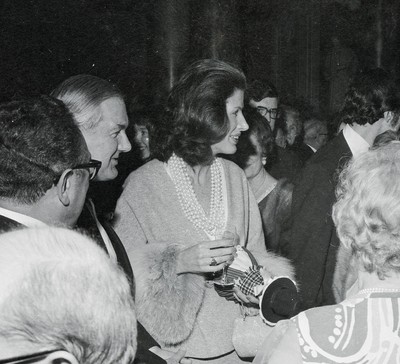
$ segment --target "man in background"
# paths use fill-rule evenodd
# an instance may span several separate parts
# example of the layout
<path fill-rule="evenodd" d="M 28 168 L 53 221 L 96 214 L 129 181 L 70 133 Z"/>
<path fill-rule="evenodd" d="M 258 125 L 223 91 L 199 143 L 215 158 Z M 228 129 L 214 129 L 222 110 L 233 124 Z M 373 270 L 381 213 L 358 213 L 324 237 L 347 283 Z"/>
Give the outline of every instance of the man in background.
<path fill-rule="evenodd" d="M 314 153 L 327 143 L 328 139 L 328 133 L 327 126 L 326 122 L 317 118 L 312 118 L 305 120 L 303 127 L 304 136 L 302 142 L 297 143 L 292 147 L 301 160 L 303 165 Z"/>
<path fill-rule="evenodd" d="M 279 102 L 278 93 L 275 87 L 267 80 L 256 79 L 250 82 L 247 91 L 248 104 L 259 112 L 264 118 L 271 128 L 275 142 L 275 149 L 272 158 L 267 162 L 266 169 L 274 178 L 278 179 L 285 178 L 292 182 L 301 167 L 301 162 L 294 152 L 277 145 L 277 137 L 281 134 L 286 135 L 286 129 L 281 117 L 281 111 L 279 107 Z"/>

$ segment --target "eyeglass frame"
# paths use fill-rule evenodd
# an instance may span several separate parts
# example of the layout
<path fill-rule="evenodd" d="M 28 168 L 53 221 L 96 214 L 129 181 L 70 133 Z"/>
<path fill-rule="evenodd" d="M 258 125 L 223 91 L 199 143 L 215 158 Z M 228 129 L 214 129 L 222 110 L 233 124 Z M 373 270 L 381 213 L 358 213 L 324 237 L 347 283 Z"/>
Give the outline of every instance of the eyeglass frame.
<path fill-rule="evenodd" d="M 49 355 L 55 352 L 62 350 L 63 349 L 52 349 L 54 350 L 49 350 L 36 353 L 22 355 L 14 357 L 12 357 L 4 359 L 0 359 L 0 364 L 7 364 L 11 363 L 22 364 L 26 364 L 38 362 L 40 360 L 44 359 Z"/>
<path fill-rule="evenodd" d="M 270 115 L 271 119 L 277 119 L 280 115 L 282 111 L 280 108 L 272 108 L 270 109 L 266 107 L 262 106 L 257 106 L 256 109 L 264 118 L 268 113 Z M 274 116 L 272 116 L 273 111 L 274 112 L 277 114 Z"/>
<path fill-rule="evenodd" d="M 89 181 L 92 181 L 97 175 L 101 167 L 102 163 L 103 162 L 93 159 L 92 159 L 87 163 L 85 163 L 77 165 L 73 167 L 69 168 L 69 170 L 86 169 L 94 168 L 95 169 L 93 174 L 89 175 Z M 60 174 L 59 176 L 55 177 L 54 180 L 54 184 L 57 184 L 61 176 Z M 90 174 L 90 169 L 89 172 Z"/>

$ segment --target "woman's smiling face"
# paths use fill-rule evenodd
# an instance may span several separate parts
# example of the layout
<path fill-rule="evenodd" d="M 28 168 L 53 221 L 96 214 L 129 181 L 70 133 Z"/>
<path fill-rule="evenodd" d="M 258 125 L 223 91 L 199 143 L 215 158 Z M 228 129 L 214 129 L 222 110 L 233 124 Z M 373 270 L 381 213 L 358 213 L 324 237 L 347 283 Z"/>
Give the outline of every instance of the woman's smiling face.
<path fill-rule="evenodd" d="M 248 129 L 248 125 L 243 115 L 242 111 L 244 103 L 244 94 L 243 90 L 236 89 L 232 95 L 226 100 L 226 110 L 230 126 L 227 134 L 221 142 L 216 143 L 211 146 L 214 156 L 218 154 L 234 154 L 237 148 L 236 145 L 238 142 L 241 132 Z"/>

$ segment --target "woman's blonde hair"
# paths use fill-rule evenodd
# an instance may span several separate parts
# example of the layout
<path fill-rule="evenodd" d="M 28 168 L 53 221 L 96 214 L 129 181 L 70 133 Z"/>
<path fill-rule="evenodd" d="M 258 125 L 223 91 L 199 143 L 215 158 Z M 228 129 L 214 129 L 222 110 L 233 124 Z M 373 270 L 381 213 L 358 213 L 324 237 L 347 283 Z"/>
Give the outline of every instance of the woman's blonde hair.
<path fill-rule="evenodd" d="M 400 273 L 400 142 L 392 142 L 386 145 L 368 151 L 352 159 L 340 175 L 336 192 L 337 200 L 333 207 L 333 218 L 340 241 L 350 247 L 360 263 L 361 267 L 370 273 L 375 272 L 381 280 L 393 273 Z"/>

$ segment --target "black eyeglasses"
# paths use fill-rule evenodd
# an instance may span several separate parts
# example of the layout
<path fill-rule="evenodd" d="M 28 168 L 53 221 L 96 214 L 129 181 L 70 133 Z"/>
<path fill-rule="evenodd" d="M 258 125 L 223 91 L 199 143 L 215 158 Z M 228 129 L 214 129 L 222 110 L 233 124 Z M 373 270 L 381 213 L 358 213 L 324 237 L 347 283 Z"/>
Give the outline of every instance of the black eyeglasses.
<path fill-rule="evenodd" d="M 54 350 L 44 351 L 37 353 L 25 355 L 4 359 L 0 359 L 0 364 L 9 364 L 13 363 L 18 364 L 22 364 L 35 363 L 40 361 L 44 359 L 49 355 L 60 350 L 61 349 L 56 349 Z"/>
<path fill-rule="evenodd" d="M 97 160 L 91 159 L 90 162 L 81 164 L 78 165 L 70 168 L 71 170 L 84 169 L 88 170 L 89 172 L 89 179 L 90 181 L 94 179 L 97 175 L 99 170 L 100 170 L 102 163 L 102 162 Z M 54 184 L 57 184 L 59 180 L 60 176 L 57 176 L 54 180 Z"/>
<path fill-rule="evenodd" d="M 270 118 L 275 119 L 279 117 L 281 113 L 281 110 L 278 108 L 272 108 L 270 109 L 266 107 L 261 106 L 257 106 L 256 109 L 263 117 L 266 117 L 268 113 L 270 116 Z"/>
<path fill-rule="evenodd" d="M 87 169 L 89 172 L 89 180 L 93 180 L 97 175 L 99 170 L 100 170 L 102 163 L 102 162 L 97 160 L 91 159 L 90 162 L 82 164 L 76 166 L 71 168 L 71 170 L 82 169 Z"/>

